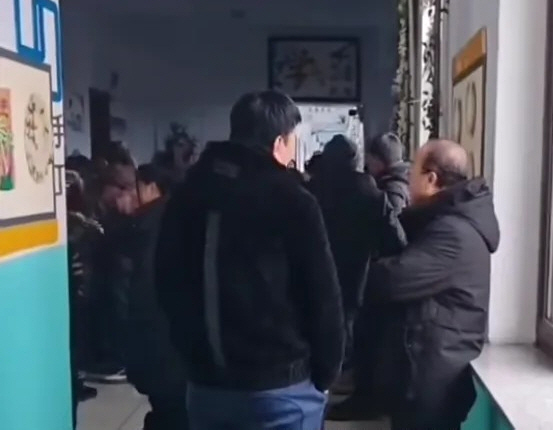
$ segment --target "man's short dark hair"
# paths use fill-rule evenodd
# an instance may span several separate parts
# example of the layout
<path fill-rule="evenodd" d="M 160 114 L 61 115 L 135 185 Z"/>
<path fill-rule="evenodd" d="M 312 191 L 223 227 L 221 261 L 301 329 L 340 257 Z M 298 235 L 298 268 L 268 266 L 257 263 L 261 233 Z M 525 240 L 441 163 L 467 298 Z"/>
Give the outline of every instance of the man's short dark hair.
<path fill-rule="evenodd" d="M 232 140 L 251 145 L 257 145 L 272 149 L 275 140 L 278 136 L 290 134 L 301 121 L 301 115 L 298 108 L 289 96 L 279 92 L 270 90 L 266 91 L 249 93 L 241 97 L 232 108 L 230 119 L 231 132 L 230 136 Z"/>
<path fill-rule="evenodd" d="M 387 166 L 390 166 L 403 161 L 403 145 L 398 136 L 393 133 L 384 133 L 376 136 L 368 142 L 367 152 L 378 159 Z"/>
<path fill-rule="evenodd" d="M 136 177 L 137 182 L 141 182 L 148 185 L 154 183 L 158 188 L 162 195 L 168 193 L 172 186 L 172 182 L 170 173 L 165 169 L 152 163 L 147 163 L 139 166 L 137 170 Z"/>

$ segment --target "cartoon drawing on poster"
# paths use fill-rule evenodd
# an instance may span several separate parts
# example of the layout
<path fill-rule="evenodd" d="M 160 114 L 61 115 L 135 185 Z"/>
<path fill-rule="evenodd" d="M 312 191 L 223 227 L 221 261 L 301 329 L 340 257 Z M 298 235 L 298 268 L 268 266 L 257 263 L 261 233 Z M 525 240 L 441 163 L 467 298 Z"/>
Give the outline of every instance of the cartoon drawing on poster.
<path fill-rule="evenodd" d="M 0 88 L 0 191 L 9 191 L 13 189 L 15 185 L 14 174 L 14 157 L 12 120 L 11 107 L 10 90 L 6 88 Z"/>
<path fill-rule="evenodd" d="M 56 219 L 53 162 L 54 146 L 52 130 L 52 95 L 50 69 L 48 66 L 39 66 L 26 62 L 9 52 L 0 50 L 0 87 L 2 91 L 0 95 L 0 132 L 2 147 L 1 155 L 2 189 L 10 189 L 10 193 L 0 192 L 0 228 L 27 224 L 31 222 Z"/>
<path fill-rule="evenodd" d="M 25 152 L 29 173 L 34 181 L 38 184 L 42 183 L 48 176 L 51 170 L 50 166 L 53 160 L 53 145 L 51 129 L 51 116 L 44 100 L 40 94 L 36 93 L 32 93 L 29 98 L 26 108 L 25 121 Z"/>

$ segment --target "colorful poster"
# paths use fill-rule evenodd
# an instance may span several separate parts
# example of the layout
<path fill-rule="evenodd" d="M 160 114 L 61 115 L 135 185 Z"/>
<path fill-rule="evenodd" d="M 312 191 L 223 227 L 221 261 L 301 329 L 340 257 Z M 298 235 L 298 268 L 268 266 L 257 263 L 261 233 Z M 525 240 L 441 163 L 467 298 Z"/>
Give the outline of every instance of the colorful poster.
<path fill-rule="evenodd" d="M 50 68 L 46 66 L 39 66 L 26 62 L 7 51 L 0 50 L 0 134 L 1 138 L 0 167 L 0 228 L 22 225 L 32 222 L 56 219 L 53 159 L 54 149 L 54 138 L 52 130 L 52 98 Z"/>
<path fill-rule="evenodd" d="M 0 191 L 9 191 L 13 189 L 15 185 L 14 171 L 15 169 L 14 163 L 13 130 L 12 126 L 11 103 L 10 90 L 6 88 L 0 88 Z"/>

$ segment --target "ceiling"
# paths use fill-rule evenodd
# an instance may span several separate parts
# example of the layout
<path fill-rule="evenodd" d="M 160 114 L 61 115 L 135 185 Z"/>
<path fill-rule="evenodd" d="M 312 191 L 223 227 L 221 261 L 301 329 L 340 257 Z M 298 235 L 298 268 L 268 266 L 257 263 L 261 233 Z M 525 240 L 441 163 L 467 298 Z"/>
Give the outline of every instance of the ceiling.
<path fill-rule="evenodd" d="M 356 27 L 379 26 L 384 22 L 389 23 L 395 16 L 394 2 L 389 0 L 320 0 L 126 0 L 71 0 L 70 4 L 88 7 L 91 12 L 95 11 L 111 20 L 140 21 L 146 19 L 171 22 L 178 20 L 180 25 L 186 22 L 191 23 L 203 22 L 216 23 L 240 23 L 244 25 L 311 27 Z"/>

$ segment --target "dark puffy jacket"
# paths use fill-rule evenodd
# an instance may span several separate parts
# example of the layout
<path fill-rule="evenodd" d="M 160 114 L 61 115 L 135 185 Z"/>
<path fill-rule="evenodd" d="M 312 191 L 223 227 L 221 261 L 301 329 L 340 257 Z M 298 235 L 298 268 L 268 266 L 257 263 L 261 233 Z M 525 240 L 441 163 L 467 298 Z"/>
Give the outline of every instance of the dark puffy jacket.
<path fill-rule="evenodd" d="M 392 414 L 398 428 L 448 428 L 463 421 L 474 402 L 475 394 L 470 371 L 470 362 L 479 356 L 485 341 L 490 291 L 490 255 L 497 250 L 499 242 L 499 229 L 493 206 L 492 195 L 483 179 L 474 179 L 460 184 L 438 194 L 432 203 L 424 207 L 405 211 L 402 219 L 410 243 L 400 255 L 382 260 L 374 264 L 370 273 L 368 290 L 373 301 L 390 305 L 382 349 L 381 366 L 378 371 L 383 387 L 382 395 L 391 394 Z"/>
<path fill-rule="evenodd" d="M 169 201 L 161 227 L 157 257 L 156 283 L 162 305 L 169 315 L 174 342 L 186 365 L 190 381 L 202 385 L 244 390 L 263 390 L 287 386 L 311 378 L 320 390 L 328 388 L 338 374 L 343 356 L 344 326 L 339 284 L 321 213 L 315 198 L 304 189 L 295 176 L 276 163 L 270 153 L 229 142 L 209 144 L 197 164 L 190 169 L 186 181 L 178 188 Z"/>
<path fill-rule="evenodd" d="M 372 177 L 352 170 L 339 170 L 321 171 L 312 178 L 307 187 L 317 199 L 322 209 L 341 285 L 345 312 L 349 315 L 359 309 L 362 303 L 371 258 L 380 254 L 386 248 L 399 249 L 403 243 L 403 232 L 396 217 L 391 213 L 391 208 L 384 193 L 378 189 Z"/>
<path fill-rule="evenodd" d="M 68 211 L 67 216 L 68 240 L 69 274 L 70 287 L 79 301 L 90 300 L 92 283 L 93 262 L 104 233 L 101 225 L 91 218 L 87 217 L 82 212 L 76 212 Z"/>
<path fill-rule="evenodd" d="M 185 380 L 184 370 L 180 358 L 172 344 L 168 320 L 157 299 L 154 270 L 154 263 L 159 227 L 165 206 L 165 200 L 161 198 L 141 208 L 135 218 L 134 227 L 132 261 L 132 274 L 130 278 L 129 301 L 129 314 L 126 361 L 128 379 L 142 393 L 148 395 L 162 395 L 167 392 L 171 392 L 171 388 L 184 386 Z"/>
<path fill-rule="evenodd" d="M 409 182 L 410 163 L 405 162 L 401 162 L 392 166 L 383 173 L 377 180 L 378 187 L 385 192 L 389 201 L 392 206 L 398 213 L 410 204 Z"/>

